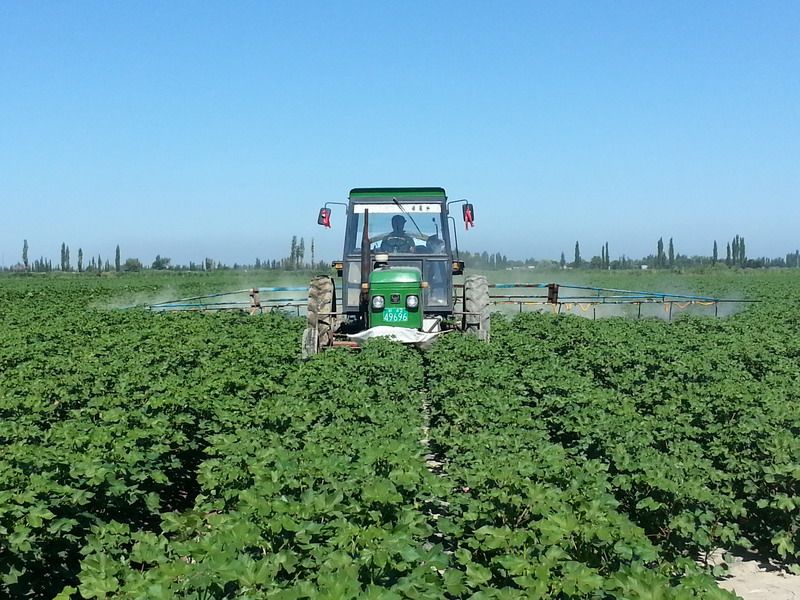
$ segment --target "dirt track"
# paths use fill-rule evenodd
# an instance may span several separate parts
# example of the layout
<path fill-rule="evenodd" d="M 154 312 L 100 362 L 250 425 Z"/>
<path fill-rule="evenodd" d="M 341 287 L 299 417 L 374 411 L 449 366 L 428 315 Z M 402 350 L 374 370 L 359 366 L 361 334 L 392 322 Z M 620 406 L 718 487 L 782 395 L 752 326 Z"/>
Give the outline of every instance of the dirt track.
<path fill-rule="evenodd" d="M 800 599 L 800 576 L 785 572 L 773 565 L 748 557 L 737 556 L 729 575 L 718 580 L 720 587 L 734 592 L 745 600 L 785 600 Z M 721 561 L 721 552 L 714 557 Z"/>

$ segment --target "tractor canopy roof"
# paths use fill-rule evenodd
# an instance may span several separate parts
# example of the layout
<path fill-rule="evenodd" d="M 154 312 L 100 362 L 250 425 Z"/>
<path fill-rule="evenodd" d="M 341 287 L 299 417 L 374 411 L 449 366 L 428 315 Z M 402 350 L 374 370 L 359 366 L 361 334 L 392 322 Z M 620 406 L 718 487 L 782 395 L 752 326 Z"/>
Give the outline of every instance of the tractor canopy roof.
<path fill-rule="evenodd" d="M 377 201 L 385 201 L 393 198 L 415 200 L 425 199 L 431 201 L 442 201 L 446 200 L 446 193 L 444 189 L 440 187 L 420 187 L 408 188 L 399 187 L 395 188 L 355 188 L 350 191 L 349 197 L 351 200 L 368 201 L 372 200 Z"/>

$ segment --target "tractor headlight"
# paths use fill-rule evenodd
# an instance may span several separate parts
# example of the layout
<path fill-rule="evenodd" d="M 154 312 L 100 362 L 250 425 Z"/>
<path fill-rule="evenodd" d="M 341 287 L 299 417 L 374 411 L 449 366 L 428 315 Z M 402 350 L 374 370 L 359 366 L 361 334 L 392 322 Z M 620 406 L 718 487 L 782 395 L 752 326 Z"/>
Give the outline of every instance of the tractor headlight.
<path fill-rule="evenodd" d="M 412 309 L 417 308 L 419 304 L 419 297 L 415 295 L 409 295 L 406 299 L 406 304 L 407 308 Z"/>
<path fill-rule="evenodd" d="M 385 299 L 382 295 L 377 295 L 372 297 L 372 307 L 377 310 L 383 309 L 385 305 Z"/>

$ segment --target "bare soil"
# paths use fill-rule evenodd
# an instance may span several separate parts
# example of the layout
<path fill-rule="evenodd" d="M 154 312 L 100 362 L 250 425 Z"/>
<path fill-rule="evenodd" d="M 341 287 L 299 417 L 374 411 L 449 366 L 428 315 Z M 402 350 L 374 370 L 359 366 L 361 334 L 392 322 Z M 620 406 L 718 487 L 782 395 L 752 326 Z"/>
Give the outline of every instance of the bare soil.
<path fill-rule="evenodd" d="M 734 553 L 734 560 L 730 567 L 730 573 L 717 581 L 720 587 L 733 592 L 745 600 L 800 600 L 800 576 L 788 572 L 776 564 L 761 560 L 757 556 L 740 553 Z M 722 550 L 711 556 L 712 563 L 722 563 Z"/>

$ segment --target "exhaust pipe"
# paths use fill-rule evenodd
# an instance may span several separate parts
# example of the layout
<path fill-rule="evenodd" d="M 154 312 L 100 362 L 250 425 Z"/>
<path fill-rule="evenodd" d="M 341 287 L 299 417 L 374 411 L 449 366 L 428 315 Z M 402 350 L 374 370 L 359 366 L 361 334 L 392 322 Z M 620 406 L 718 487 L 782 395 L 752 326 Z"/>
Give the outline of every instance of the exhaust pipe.
<path fill-rule="evenodd" d="M 369 285 L 371 266 L 371 257 L 369 235 L 369 211 L 365 208 L 364 215 L 364 221 L 361 245 L 361 292 L 360 299 L 361 311 L 364 327 L 368 327 L 369 303 Z"/>

